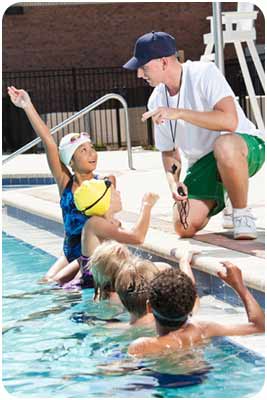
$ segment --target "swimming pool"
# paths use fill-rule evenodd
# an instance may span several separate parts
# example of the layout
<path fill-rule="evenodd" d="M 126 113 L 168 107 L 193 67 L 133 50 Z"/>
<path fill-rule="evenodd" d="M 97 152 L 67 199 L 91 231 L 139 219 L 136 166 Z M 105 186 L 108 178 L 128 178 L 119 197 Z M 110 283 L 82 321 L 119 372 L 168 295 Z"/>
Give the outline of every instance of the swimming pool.
<path fill-rule="evenodd" d="M 115 316 L 127 321 L 127 315 L 117 307 L 111 307 L 105 302 L 95 304 L 91 301 L 92 290 L 88 289 L 81 292 L 66 292 L 55 287 L 37 284 L 37 280 L 42 277 L 54 260 L 52 256 L 39 249 L 4 233 L 3 238 L 3 320 L 4 324 L 3 345 L 3 384 L 9 393 L 16 396 L 31 397 L 146 397 L 196 397 L 200 398 L 215 397 L 231 397 L 235 398 L 252 396 L 260 391 L 264 382 L 264 358 L 224 340 L 215 340 L 204 346 L 189 352 L 184 352 L 167 361 L 162 359 L 137 362 L 127 356 L 127 344 L 137 336 L 152 334 L 152 332 L 136 330 L 123 331 L 107 328 L 104 322 L 95 320 L 88 324 L 82 322 L 83 313 L 104 318 Z M 204 296 L 201 300 L 206 315 L 220 314 L 227 311 L 218 308 L 217 303 L 208 296 Z M 238 315 L 241 310 L 228 307 L 230 313 Z"/>

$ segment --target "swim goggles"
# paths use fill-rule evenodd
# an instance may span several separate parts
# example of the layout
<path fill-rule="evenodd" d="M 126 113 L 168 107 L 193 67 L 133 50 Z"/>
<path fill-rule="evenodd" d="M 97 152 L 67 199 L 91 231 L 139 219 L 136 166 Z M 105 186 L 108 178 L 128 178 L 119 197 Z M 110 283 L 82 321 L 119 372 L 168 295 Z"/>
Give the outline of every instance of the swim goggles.
<path fill-rule="evenodd" d="M 72 143 L 73 143 L 83 137 L 89 138 L 90 140 L 90 138 L 89 134 L 85 132 L 80 132 L 82 133 L 77 133 L 73 134 L 73 136 L 71 137 L 69 141 Z"/>

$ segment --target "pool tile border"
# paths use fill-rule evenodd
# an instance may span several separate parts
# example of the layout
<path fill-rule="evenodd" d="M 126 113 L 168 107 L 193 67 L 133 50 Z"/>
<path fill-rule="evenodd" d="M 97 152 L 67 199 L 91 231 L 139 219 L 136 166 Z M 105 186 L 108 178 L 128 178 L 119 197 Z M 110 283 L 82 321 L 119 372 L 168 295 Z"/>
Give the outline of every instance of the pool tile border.
<path fill-rule="evenodd" d="M 243 306 L 243 304 L 236 293 L 231 288 L 226 285 L 223 285 L 221 281 L 218 277 L 207 272 L 194 269 L 198 288 L 201 294 L 210 294 L 221 300 L 226 301 L 232 305 Z M 8 215 L 33 225 L 39 228 L 47 230 L 61 237 L 64 237 L 64 229 L 62 223 L 57 222 L 43 217 L 39 215 L 33 214 L 10 205 L 6 205 L 7 215 Z M 128 246 L 137 254 L 139 254 L 146 258 L 156 261 L 167 262 L 177 268 L 178 263 L 169 259 L 167 259 L 158 254 L 157 255 L 153 254 L 153 251 L 148 251 L 132 246 Z M 262 308 L 265 309 L 265 293 L 250 287 L 249 289 L 259 303 Z"/>
<path fill-rule="evenodd" d="M 23 185 L 44 185 L 55 184 L 55 181 L 53 177 L 45 177 L 35 176 L 37 177 L 31 176 L 33 177 L 4 177 L 2 180 L 2 185 L 4 186 Z"/>

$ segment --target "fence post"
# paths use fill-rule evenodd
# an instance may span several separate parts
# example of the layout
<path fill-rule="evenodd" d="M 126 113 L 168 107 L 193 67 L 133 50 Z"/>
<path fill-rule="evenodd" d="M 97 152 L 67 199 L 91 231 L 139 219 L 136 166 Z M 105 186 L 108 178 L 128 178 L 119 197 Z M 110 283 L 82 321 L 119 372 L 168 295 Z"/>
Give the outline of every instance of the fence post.
<path fill-rule="evenodd" d="M 73 89 L 74 103 L 74 110 L 76 113 L 79 109 L 78 97 L 77 92 L 76 72 L 76 68 L 73 67 L 72 70 Z"/>
<path fill-rule="evenodd" d="M 120 147 L 122 146 L 121 137 L 121 129 L 120 120 L 120 116 L 119 109 L 120 111 L 120 106 L 117 102 L 116 105 L 116 120 L 117 124 L 118 142 L 118 146 Z M 113 88 L 113 92 L 118 94 L 121 96 L 127 101 L 127 90 L 125 87 L 121 88 L 115 87 L 117 88 Z"/>
<path fill-rule="evenodd" d="M 152 120 L 150 117 L 147 121 L 147 128 L 148 140 L 148 144 L 152 146 L 154 145 L 153 131 L 152 124 Z"/>

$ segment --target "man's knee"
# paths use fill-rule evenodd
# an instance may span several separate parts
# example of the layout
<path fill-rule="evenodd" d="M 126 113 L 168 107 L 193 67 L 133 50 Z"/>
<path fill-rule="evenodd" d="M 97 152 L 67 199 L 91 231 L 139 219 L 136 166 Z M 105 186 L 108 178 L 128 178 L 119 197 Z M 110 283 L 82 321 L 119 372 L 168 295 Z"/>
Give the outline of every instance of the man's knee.
<path fill-rule="evenodd" d="M 216 160 L 221 161 L 229 160 L 233 158 L 234 154 L 234 149 L 232 144 L 231 135 L 225 135 L 219 136 L 216 140 L 215 139 L 213 151 L 214 149 L 214 156 Z"/>
<path fill-rule="evenodd" d="M 247 147 L 242 138 L 232 134 L 226 134 L 220 136 L 215 140 L 213 150 L 215 159 L 219 162 L 221 162 L 224 164 L 229 164 L 236 163 L 237 157 L 247 157 Z"/>
<path fill-rule="evenodd" d="M 190 222 L 186 230 L 181 223 L 181 222 L 176 220 L 174 223 L 174 228 L 176 233 L 182 238 L 192 238 L 197 232 L 201 230 L 206 226 L 209 221 L 209 219 L 207 216 L 202 222 L 198 221 L 200 223 L 196 224 Z"/>
<path fill-rule="evenodd" d="M 177 222 L 175 222 L 174 227 L 176 233 L 182 238 L 192 238 L 195 234 L 197 231 L 197 229 L 195 227 L 191 226 L 189 226 L 186 230 L 181 223 Z"/>

